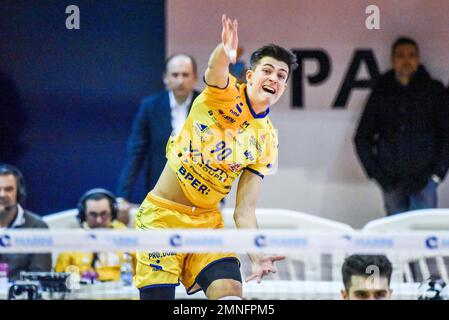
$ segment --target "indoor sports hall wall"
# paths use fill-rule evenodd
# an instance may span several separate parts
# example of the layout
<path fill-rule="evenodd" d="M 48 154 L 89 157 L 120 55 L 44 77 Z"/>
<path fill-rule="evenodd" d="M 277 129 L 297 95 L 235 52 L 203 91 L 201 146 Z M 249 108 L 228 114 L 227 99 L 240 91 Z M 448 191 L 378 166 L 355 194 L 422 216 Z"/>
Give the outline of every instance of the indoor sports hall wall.
<path fill-rule="evenodd" d="M 24 172 L 29 193 L 27 207 L 39 214 L 46 214 L 75 207 L 81 194 L 92 187 L 103 187 L 115 191 L 118 176 L 123 164 L 127 139 L 131 129 L 131 125 L 142 97 L 163 88 L 161 75 L 164 69 L 165 51 L 165 30 L 164 1 L 78 0 L 70 1 L 60 0 L 56 1 L 40 0 L 27 1 L 7 0 L 0 3 L 0 71 L 9 75 L 16 83 L 28 117 L 26 128 L 22 139 L 26 144 L 26 153 L 19 166 Z M 78 5 L 80 12 L 80 30 L 70 30 L 66 29 L 66 8 L 70 5 Z M 146 193 L 141 183 L 133 201 L 140 202 Z"/>
<path fill-rule="evenodd" d="M 365 62 L 376 65 L 382 73 L 389 68 L 390 45 L 398 36 L 405 35 L 415 38 L 420 46 L 422 61 L 433 76 L 447 84 L 449 77 L 449 67 L 447 55 L 449 44 L 447 36 L 449 4 L 447 0 L 425 1 L 421 0 L 381 1 L 341 0 L 337 1 L 321 0 L 285 0 L 271 1 L 249 0 L 244 1 L 234 0 L 219 1 L 199 0 L 167 0 L 167 54 L 182 51 L 192 54 L 198 59 L 200 73 L 204 72 L 209 54 L 221 38 L 221 13 L 239 20 L 239 44 L 245 48 L 243 60 L 248 62 L 250 53 L 261 45 L 272 42 L 304 52 L 308 50 L 324 52 L 329 62 L 329 74 L 313 86 L 304 79 L 302 108 L 293 108 L 293 104 L 297 104 L 301 86 L 297 79 L 295 87 L 291 80 L 289 89 L 279 103 L 272 109 L 271 116 L 279 131 L 280 143 L 279 168 L 277 174 L 266 178 L 259 203 L 260 207 L 273 207 L 288 208 L 310 213 L 348 223 L 358 228 L 372 219 L 384 216 L 380 191 L 374 183 L 366 179 L 353 149 L 352 136 L 368 94 L 368 89 L 351 90 L 346 102 L 334 107 L 336 99 L 352 61 L 361 58 L 355 80 L 369 79 L 369 69 Z M 369 30 L 365 27 L 366 7 L 373 4 L 380 8 L 380 30 Z M 449 207 L 449 184 L 447 180 L 439 189 L 440 207 Z M 304 61 L 304 75 L 313 77 L 320 69 L 314 59 Z M 233 206 L 235 195 L 235 188 L 226 205 Z M 198 88 L 204 87 L 199 81 Z"/>

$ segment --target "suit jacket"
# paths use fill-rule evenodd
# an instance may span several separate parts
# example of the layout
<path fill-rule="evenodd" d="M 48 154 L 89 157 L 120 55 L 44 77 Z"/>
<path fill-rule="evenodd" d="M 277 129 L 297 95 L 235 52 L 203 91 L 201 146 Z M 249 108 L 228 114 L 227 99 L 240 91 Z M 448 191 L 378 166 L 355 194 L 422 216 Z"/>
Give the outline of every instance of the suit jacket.
<path fill-rule="evenodd" d="M 24 254 L 16 254 L 13 253 L 9 254 L 0 254 L 0 263 L 7 263 L 9 266 L 9 279 L 10 281 L 19 279 L 21 271 L 34 272 L 50 272 L 52 265 L 51 254 L 49 253 L 40 254 L 36 253 Z M 14 229 L 31 228 L 48 228 L 48 226 L 40 217 L 29 211 L 24 210 L 25 223 L 22 225 L 14 228 Z"/>
<path fill-rule="evenodd" d="M 355 137 L 356 150 L 368 176 L 376 179 L 384 189 L 395 188 L 401 188 L 406 191 L 414 192 L 422 189 L 427 183 L 431 175 L 436 174 L 443 180 L 449 167 L 449 103 L 442 84 L 438 81 L 432 79 L 424 67 L 420 66 L 409 85 L 405 88 L 396 80 L 393 69 L 379 78 L 378 82 L 370 96 L 359 123 Z"/>
<path fill-rule="evenodd" d="M 148 191 L 154 187 L 166 163 L 166 145 L 171 133 L 173 129 L 171 123 L 171 111 L 168 90 L 148 97 L 143 99 L 136 117 L 134 121 L 131 135 L 128 142 L 125 163 L 120 176 L 117 189 L 116 195 L 129 200 L 140 171 L 142 167 L 145 167 L 145 186 Z M 193 91 L 192 104 L 199 93 L 198 91 Z M 188 108 L 190 112 L 191 104 Z"/>

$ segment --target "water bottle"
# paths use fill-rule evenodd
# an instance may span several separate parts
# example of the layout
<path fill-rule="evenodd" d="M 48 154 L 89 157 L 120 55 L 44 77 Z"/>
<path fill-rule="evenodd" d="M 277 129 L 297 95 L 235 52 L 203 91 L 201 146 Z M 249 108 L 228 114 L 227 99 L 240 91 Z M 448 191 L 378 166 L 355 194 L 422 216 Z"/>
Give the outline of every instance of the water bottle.
<path fill-rule="evenodd" d="M 0 263 L 0 284 L 4 284 L 8 283 L 8 281 L 9 265 L 6 263 Z"/>
<path fill-rule="evenodd" d="M 121 279 L 123 286 L 132 286 L 133 282 L 133 265 L 132 256 L 128 253 L 124 253 L 123 255 L 123 259 L 121 265 Z"/>

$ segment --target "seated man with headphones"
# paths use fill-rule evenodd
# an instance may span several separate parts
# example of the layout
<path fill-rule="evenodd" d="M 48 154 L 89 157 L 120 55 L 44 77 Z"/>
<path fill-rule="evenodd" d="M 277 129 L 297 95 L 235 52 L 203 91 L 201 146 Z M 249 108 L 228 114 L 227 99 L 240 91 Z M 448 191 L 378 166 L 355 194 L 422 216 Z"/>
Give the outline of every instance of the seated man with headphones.
<path fill-rule="evenodd" d="M 48 225 L 37 215 L 23 208 L 26 196 L 26 192 L 23 175 L 17 168 L 11 165 L 0 163 L 0 229 L 39 228 L 48 228 Z M 47 272 L 51 270 L 51 254 L 47 253 L 43 254 L 29 253 L 31 254 L 19 254 L 13 253 L 11 254 L 0 254 L 0 264 L 8 264 L 8 277 L 10 281 L 19 279 L 21 271 L 34 272 Z M 0 242 L 7 241 L 0 238 Z"/>
<path fill-rule="evenodd" d="M 58 256 L 55 268 L 55 272 L 78 272 L 81 276 L 94 273 L 99 281 L 119 281 L 121 264 L 125 256 L 125 252 L 65 252 Z M 78 215 L 77 217 L 81 227 L 85 229 L 103 228 L 122 229 L 126 229 L 126 226 L 121 222 L 117 220 L 118 212 L 118 205 L 115 197 L 111 192 L 105 189 L 98 188 L 87 191 L 81 198 L 78 203 Z"/>

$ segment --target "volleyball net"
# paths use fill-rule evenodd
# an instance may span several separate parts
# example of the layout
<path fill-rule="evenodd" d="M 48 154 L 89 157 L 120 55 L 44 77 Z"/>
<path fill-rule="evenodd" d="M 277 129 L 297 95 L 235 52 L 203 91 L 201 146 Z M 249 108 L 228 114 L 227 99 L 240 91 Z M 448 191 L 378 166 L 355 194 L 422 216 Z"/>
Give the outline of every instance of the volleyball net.
<path fill-rule="evenodd" d="M 290 229 L 242 230 L 225 229 L 221 230 L 178 230 L 138 231 L 132 230 L 114 231 L 106 230 L 58 229 L 52 230 L 24 229 L 0 231 L 0 255 L 31 253 L 52 253 L 54 263 L 59 254 L 66 252 L 93 252 L 97 253 L 118 252 L 172 252 L 181 253 L 234 252 L 238 254 L 241 262 L 242 280 L 252 273 L 248 253 L 285 255 L 285 260 L 276 263 L 278 272 L 265 277 L 260 284 L 253 281 L 243 284 L 243 292 L 245 299 L 340 299 L 343 286 L 341 270 L 345 258 L 352 254 L 385 254 L 394 266 L 391 280 L 392 298 L 417 300 L 420 293 L 420 284 L 430 277 L 438 278 L 449 284 L 449 232 L 408 231 L 392 233 L 372 233 L 359 231 L 349 232 L 307 232 Z M 69 272 L 66 284 L 68 288 L 64 298 L 77 299 L 138 299 L 138 290 L 132 285 L 123 283 L 122 278 L 117 281 L 103 281 L 96 279 L 86 282 L 80 274 L 74 276 L 77 270 L 75 265 Z M 177 289 L 177 298 L 204 299 L 204 293 L 187 296 L 181 284 Z M 24 282 L 34 280 L 32 276 L 25 274 Z M 0 287 L 5 299 L 5 291 L 11 284 Z"/>

